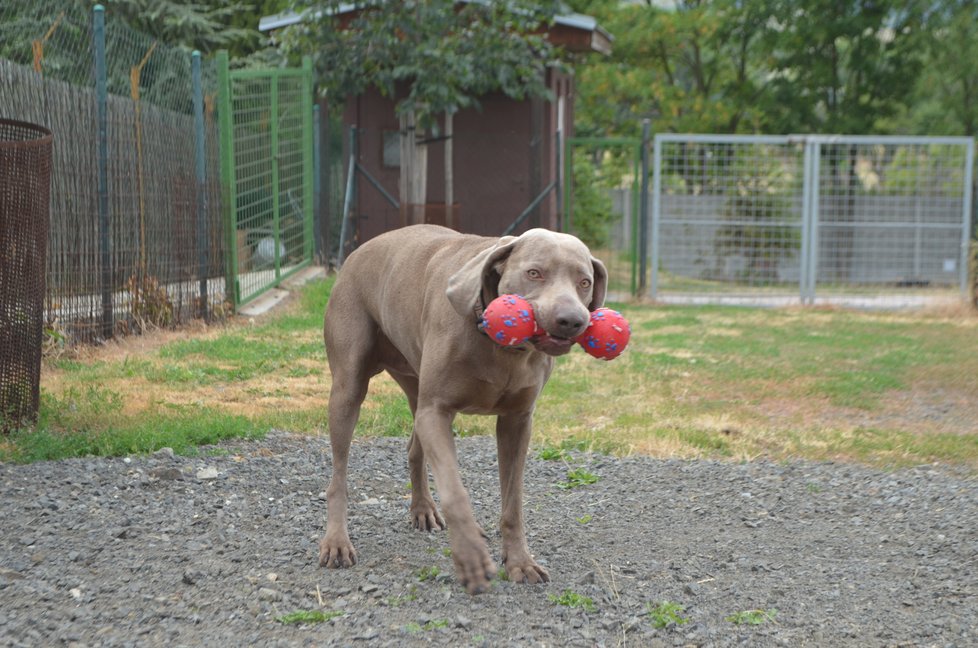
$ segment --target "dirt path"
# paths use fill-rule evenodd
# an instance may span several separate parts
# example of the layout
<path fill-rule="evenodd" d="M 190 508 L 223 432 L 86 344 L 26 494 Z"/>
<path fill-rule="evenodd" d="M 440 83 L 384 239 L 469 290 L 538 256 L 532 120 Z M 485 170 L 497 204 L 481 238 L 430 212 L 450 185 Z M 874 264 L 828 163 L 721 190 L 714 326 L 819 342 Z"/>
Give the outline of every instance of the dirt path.
<path fill-rule="evenodd" d="M 849 465 L 821 463 L 728 463 L 575 455 L 566 462 L 533 459 L 527 469 L 526 508 L 530 546 L 554 579 L 547 587 L 497 582 L 490 593 L 471 599 L 453 579 L 445 534 L 421 534 L 408 527 L 405 439 L 361 440 L 353 446 L 351 531 L 362 561 L 351 571 L 325 571 L 315 565 L 325 512 L 323 497 L 329 465 L 327 440 L 275 433 L 262 442 L 223 445 L 208 456 L 73 460 L 20 466 L 0 464 L 0 506 L 4 540 L 0 549 L 0 644 L 98 646 L 332 645 L 761 646 L 966 646 L 978 644 L 978 486 L 974 476 L 932 466 L 889 472 Z M 463 476 L 498 561 L 498 496 L 494 444 L 488 437 L 459 440 Z M 666 601 L 680 605 L 685 623 L 657 628 L 647 608 Z M 338 616 L 320 624 L 283 624 L 276 618 L 301 610 L 335 611 Z M 559 487 L 571 466 L 600 476 L 598 483 L 565 490 Z M 561 606 L 554 597 L 590 608 Z"/>

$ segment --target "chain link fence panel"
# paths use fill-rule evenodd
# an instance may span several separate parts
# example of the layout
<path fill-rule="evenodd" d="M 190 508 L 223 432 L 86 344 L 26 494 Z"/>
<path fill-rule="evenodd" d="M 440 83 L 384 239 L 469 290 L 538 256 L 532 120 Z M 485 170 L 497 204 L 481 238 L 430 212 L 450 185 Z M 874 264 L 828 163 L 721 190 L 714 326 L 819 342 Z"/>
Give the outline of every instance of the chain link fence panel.
<path fill-rule="evenodd" d="M 974 145 L 968 138 L 915 138 L 843 136 L 726 136 L 669 134 L 655 137 L 651 235 L 652 297 L 669 301 L 757 303 L 838 302 L 859 306 L 900 307 L 952 300 L 966 292 Z"/>

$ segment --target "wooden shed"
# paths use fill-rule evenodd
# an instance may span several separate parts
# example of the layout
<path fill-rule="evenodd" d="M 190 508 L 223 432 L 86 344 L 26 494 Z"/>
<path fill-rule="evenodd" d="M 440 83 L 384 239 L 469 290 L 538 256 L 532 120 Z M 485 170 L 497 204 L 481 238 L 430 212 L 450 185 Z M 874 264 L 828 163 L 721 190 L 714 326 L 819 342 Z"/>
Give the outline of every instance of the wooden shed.
<path fill-rule="evenodd" d="M 389 230 L 419 222 L 443 224 L 468 233 L 499 236 L 523 216 L 516 233 L 531 227 L 559 228 L 559 191 L 563 183 L 558 141 L 573 134 L 574 98 L 574 75 L 548 68 L 546 82 L 554 100 L 535 99 L 513 100 L 500 93 L 480 97 L 480 107 L 463 109 L 454 115 L 452 129 L 453 208 L 445 209 L 445 131 L 443 122 L 418 141 L 427 148 L 428 179 L 426 205 L 392 205 L 390 198 L 397 199 L 400 180 L 399 145 L 401 124 L 394 108 L 399 97 L 384 97 L 375 88 L 347 100 L 343 110 L 345 161 L 348 157 L 350 128 L 356 128 L 356 160 L 362 172 L 358 173 L 357 190 L 351 205 L 356 239 L 360 243 Z M 571 14 L 558 16 L 546 34 L 551 43 L 573 53 L 610 53 L 612 37 L 590 16 Z M 301 16 L 288 12 L 260 19 L 260 30 L 270 31 L 301 22 Z"/>

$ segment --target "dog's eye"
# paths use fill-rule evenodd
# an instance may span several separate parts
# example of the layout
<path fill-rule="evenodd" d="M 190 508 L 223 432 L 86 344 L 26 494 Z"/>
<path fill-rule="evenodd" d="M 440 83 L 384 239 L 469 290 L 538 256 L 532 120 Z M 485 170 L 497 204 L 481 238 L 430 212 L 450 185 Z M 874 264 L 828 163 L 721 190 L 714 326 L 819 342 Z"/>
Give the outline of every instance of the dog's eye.
<path fill-rule="evenodd" d="M 527 271 L 527 276 L 531 279 L 537 280 L 543 278 L 542 272 L 538 269 L 532 268 Z"/>
<path fill-rule="evenodd" d="M 580 283 L 580 287 L 583 289 L 587 289 L 591 287 L 592 283 L 590 279 L 583 279 Z"/>

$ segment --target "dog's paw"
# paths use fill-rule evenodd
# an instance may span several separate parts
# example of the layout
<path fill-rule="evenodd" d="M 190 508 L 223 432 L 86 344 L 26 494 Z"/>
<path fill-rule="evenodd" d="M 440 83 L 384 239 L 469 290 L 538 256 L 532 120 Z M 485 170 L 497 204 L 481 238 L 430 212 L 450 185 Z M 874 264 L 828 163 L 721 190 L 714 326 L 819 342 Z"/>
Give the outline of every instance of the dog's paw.
<path fill-rule="evenodd" d="M 351 542 L 348 537 L 338 539 L 332 538 L 328 535 L 321 539 L 319 546 L 319 563 L 321 567 L 334 568 L 345 568 L 353 566 L 356 562 L 356 552 Z"/>
<path fill-rule="evenodd" d="M 490 556 L 487 545 L 482 535 L 478 535 L 474 540 L 452 541 L 452 555 L 458 579 L 470 595 L 474 595 L 488 591 L 491 580 L 496 574 L 497 570 L 495 564 Z"/>
<path fill-rule="evenodd" d="M 412 504 L 410 511 L 413 527 L 418 530 L 428 532 L 438 530 L 444 530 L 447 528 L 445 522 L 438 512 L 433 501 L 428 502 L 416 505 Z"/>
<path fill-rule="evenodd" d="M 550 576 L 546 569 L 541 566 L 531 559 L 516 565 L 508 561 L 505 565 L 507 576 L 509 581 L 514 583 L 529 584 L 535 584 L 546 583 L 550 581 Z"/>

